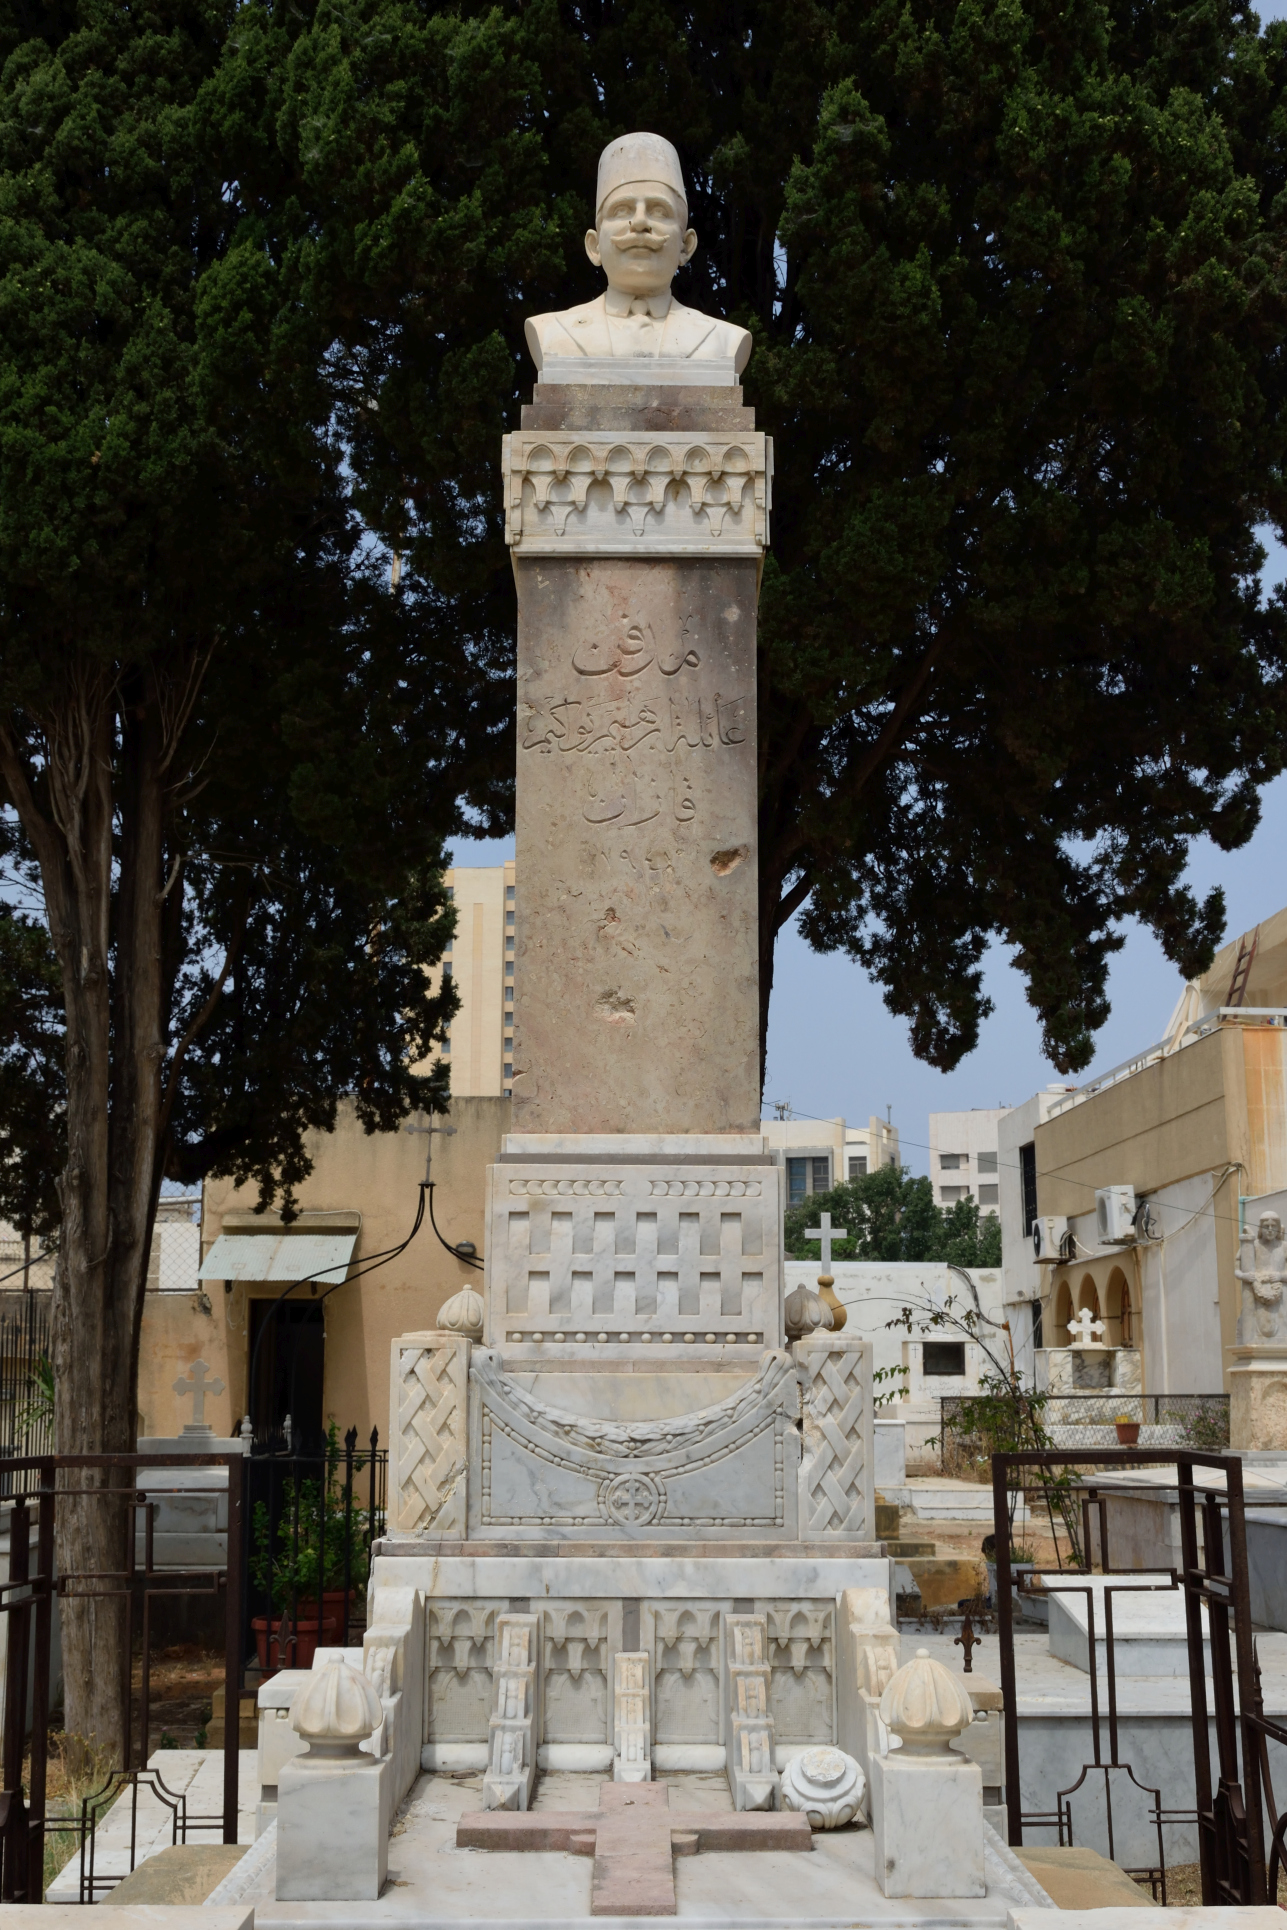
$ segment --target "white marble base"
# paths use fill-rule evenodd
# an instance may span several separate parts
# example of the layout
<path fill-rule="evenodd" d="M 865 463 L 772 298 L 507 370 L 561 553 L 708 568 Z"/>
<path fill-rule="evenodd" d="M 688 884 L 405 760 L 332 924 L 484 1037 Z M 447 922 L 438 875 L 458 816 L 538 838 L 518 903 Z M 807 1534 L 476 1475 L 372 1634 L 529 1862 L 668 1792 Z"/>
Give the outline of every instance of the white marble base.
<path fill-rule="evenodd" d="M 456 1819 L 479 1806 L 480 1786 L 426 1776 L 413 1792 L 391 1846 L 390 1880 L 378 1902 L 362 1904 L 288 1904 L 257 1898 L 256 1930 L 481 1930 L 536 1930 L 597 1930 L 604 1920 L 590 1915 L 592 1861 L 569 1853 L 514 1853 L 456 1849 Z M 677 1922 L 707 1930 L 852 1930 L 855 1923 L 874 1930 L 1004 1930 L 1010 1911 L 1050 1902 L 996 1837 L 990 1835 L 985 1853 L 986 1895 L 946 1901 L 886 1900 L 875 1879 L 873 1832 L 850 1826 L 819 1835 L 803 1869 L 800 1853 L 704 1853 L 676 1858 Z M 671 1778 L 671 1810 L 732 1807 L 723 1776 Z M 560 1777 L 538 1786 L 535 1810 L 595 1807 L 598 1787 L 588 1779 Z"/>
<path fill-rule="evenodd" d="M 1113 1609 L 1115 1672 L 1118 1677 L 1168 1677 L 1187 1680 L 1189 1671 L 1184 1597 L 1180 1591 L 1167 1589 L 1167 1577 L 1155 1576 L 1159 1591 L 1131 1588 L 1130 1592 L 1118 1592 L 1116 1585 L 1140 1584 L 1149 1577 L 1078 1577 L 1079 1584 L 1094 1589 L 1096 1670 L 1101 1676 L 1107 1673 L 1106 1625 L 1104 1591 L 1106 1584 L 1114 1584 Z M 1089 1674 L 1089 1607 L 1086 1594 L 1061 1589 L 1059 1576 L 1046 1576 L 1049 1595 L 1049 1646 L 1052 1655 Z M 1209 1673 L 1209 1639 L 1207 1610 L 1202 1611 L 1207 1669 Z"/>
<path fill-rule="evenodd" d="M 380 1896 L 388 1873 L 390 1757 L 375 1762 L 363 1757 L 315 1759 L 311 1753 L 283 1764 L 278 1782 L 276 1896 L 280 1902 L 372 1902 Z"/>
<path fill-rule="evenodd" d="M 981 1772 L 975 1763 L 952 1762 L 943 1757 L 914 1757 L 902 1750 L 870 1763 L 870 1799 L 877 1879 L 888 1898 L 942 1898 L 981 1897 L 986 1894 Z"/>

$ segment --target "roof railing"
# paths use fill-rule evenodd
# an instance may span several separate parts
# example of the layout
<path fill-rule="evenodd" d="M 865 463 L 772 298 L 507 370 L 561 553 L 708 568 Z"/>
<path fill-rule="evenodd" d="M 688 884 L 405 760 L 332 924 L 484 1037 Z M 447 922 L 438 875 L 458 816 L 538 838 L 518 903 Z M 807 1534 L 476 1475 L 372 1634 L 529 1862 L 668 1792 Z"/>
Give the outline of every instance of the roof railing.
<path fill-rule="evenodd" d="M 1259 1025 L 1287 1026 L 1287 1007 L 1234 1007 L 1224 1006 L 1189 1024 L 1178 1040 L 1170 1037 L 1147 1048 L 1052 1102 L 1047 1117 L 1053 1117 L 1077 1105 L 1216 1030 L 1224 1023 L 1251 1021 Z"/>

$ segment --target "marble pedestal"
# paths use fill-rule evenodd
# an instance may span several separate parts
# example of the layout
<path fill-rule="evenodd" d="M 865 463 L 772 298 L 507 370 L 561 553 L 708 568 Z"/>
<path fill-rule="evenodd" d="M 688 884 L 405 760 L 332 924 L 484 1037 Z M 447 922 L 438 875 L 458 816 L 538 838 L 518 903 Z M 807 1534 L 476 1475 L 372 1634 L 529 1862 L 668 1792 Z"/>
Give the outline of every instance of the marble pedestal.
<path fill-rule="evenodd" d="M 387 1756 L 376 1762 L 364 1756 L 316 1760 L 311 1753 L 283 1762 L 279 1772 L 276 1847 L 276 1898 L 283 1902 L 371 1902 L 379 1897 L 387 1876 L 392 1760 Z"/>
<path fill-rule="evenodd" d="M 870 1765 L 870 1797 L 876 1876 L 885 1897 L 948 1898 L 982 1897 L 986 1895 L 982 1774 L 978 1764 L 940 1756 L 916 1756 L 903 1750 L 873 1758 Z"/>
<path fill-rule="evenodd" d="M 1287 1339 L 1236 1345 L 1232 1348 L 1229 1376 L 1230 1408 L 1230 1441 L 1232 1449 L 1287 1449 Z"/>

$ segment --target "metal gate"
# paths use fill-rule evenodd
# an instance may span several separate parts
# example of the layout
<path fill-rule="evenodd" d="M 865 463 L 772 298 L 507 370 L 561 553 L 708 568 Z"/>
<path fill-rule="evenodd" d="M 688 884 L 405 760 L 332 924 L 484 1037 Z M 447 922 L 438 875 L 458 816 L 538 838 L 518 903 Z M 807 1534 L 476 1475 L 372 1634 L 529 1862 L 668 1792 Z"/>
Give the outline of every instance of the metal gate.
<path fill-rule="evenodd" d="M 1092 1779 L 1103 1778 L 1111 1855 L 1114 1777 L 1124 1777 L 1148 1799 L 1157 1835 L 1158 1863 L 1138 1870 L 1165 1903 L 1166 1865 L 1163 1832 L 1166 1823 L 1196 1823 L 1204 1904 L 1262 1904 L 1277 1888 L 1267 1890 L 1262 1802 L 1269 1801 L 1274 1886 L 1287 1826 L 1275 1813 L 1268 1775 L 1267 1739 L 1287 1744 L 1287 1730 L 1263 1714 L 1250 1617 L 1242 1465 L 1238 1457 L 1174 1448 L 1063 1452 L 1037 1450 L 992 1456 L 998 1633 L 1004 1706 L 1006 1791 L 1010 1842 L 1021 1846 L 1025 1828 L 1056 1828 L 1061 1845 L 1071 1840 L 1071 1798 Z M 1106 1498 L 1085 1475 L 1093 1468 L 1125 1473 L 1146 1465 L 1176 1467 L 1182 1561 L 1157 1581 L 1147 1592 L 1183 1592 L 1196 1805 L 1185 1809 L 1164 1806 L 1161 1794 L 1121 1759 L 1114 1630 L 1114 1599 L 1139 1585 L 1077 1579 L 1131 1572 L 1113 1567 Z M 1014 1633 L 1015 1598 L 1034 1593 L 1031 1575 L 1013 1573 L 1011 1554 L 1012 1497 L 1025 1491 L 1047 1509 L 1058 1560 L 1059 1535 L 1055 1517 L 1069 1523 L 1070 1479 L 1075 1473 L 1081 1493 L 1080 1549 L 1072 1538 L 1073 1561 L 1048 1574 L 1045 1592 L 1076 1594 L 1086 1599 L 1091 1716 L 1091 1756 L 1075 1782 L 1057 1792 L 1053 1809 L 1025 1811 L 1022 1804 Z M 1103 1605 L 1108 1737 L 1104 1747 L 1097 1663 L 1097 1598 Z M 1202 1612 L 1207 1611 L 1211 1675 L 1208 1694 Z M 1213 1781 L 1211 1755 L 1212 1726 L 1218 1767 Z M 1098 1528 L 1099 1568 L 1090 1564 Z"/>
<path fill-rule="evenodd" d="M 238 1452 L 183 1455 L 182 1470 L 227 1467 L 227 1561 L 199 1571 L 157 1564 L 155 1519 L 159 1503 L 145 1491 L 138 1477 L 152 1470 L 175 1472 L 174 1455 L 52 1455 L 0 1460 L 0 1492 L 11 1498 L 9 1577 L 0 1583 L 0 1610 L 8 1633 L 3 1744 L 3 1788 L 0 1792 L 0 1902 L 42 1902 L 46 1833 L 71 1833 L 80 1856 L 79 1901 L 90 1904 L 121 1878 L 94 1874 L 94 1843 L 98 1817 L 108 1803 L 124 1797 L 136 1817 L 140 1786 L 151 1791 L 173 1815 L 172 1841 L 185 1841 L 190 1831 L 219 1832 L 223 1843 L 236 1843 L 238 1816 L 238 1693 L 241 1669 L 242 1454 Z M 153 1608 L 161 1597 L 212 1595 L 223 1596 L 226 1732 L 220 1813 L 190 1815 L 183 1793 L 168 1790 L 160 1773 L 148 1769 L 150 1642 Z M 124 1760 L 109 1771 L 100 1789 L 81 1803 L 79 1816 L 50 1818 L 47 1801 L 53 1602 L 91 1596 L 124 1599 L 125 1635 L 122 1675 Z M 98 1503 L 125 1512 L 124 1568 L 55 1573 L 55 1525 L 60 1508 Z M 141 1689 L 137 1711 L 141 1743 L 136 1749 L 132 1659 L 136 1628 L 142 1639 Z M 90 1471 L 109 1477 L 102 1486 L 84 1488 L 75 1477 Z M 183 1495 L 182 1482 L 167 1485 L 170 1495 Z M 35 1528 L 35 1565 L 31 1561 L 32 1524 Z M 31 1760 L 24 1777 L 27 1741 Z"/>

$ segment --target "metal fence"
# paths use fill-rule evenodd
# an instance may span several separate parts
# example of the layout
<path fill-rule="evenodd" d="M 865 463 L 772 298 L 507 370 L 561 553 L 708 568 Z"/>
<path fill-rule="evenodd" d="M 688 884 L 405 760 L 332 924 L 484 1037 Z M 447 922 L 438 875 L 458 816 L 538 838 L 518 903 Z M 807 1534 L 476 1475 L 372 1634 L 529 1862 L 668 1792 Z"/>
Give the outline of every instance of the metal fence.
<path fill-rule="evenodd" d="M 0 1458 L 44 1456 L 54 1451 L 54 1420 L 52 1395 L 50 1295 L 31 1295 L 17 1309 L 0 1311 Z M 12 1491 L 7 1476 L 0 1472 L 0 1495 L 8 1498 Z"/>
<path fill-rule="evenodd" d="M 1198 1451 L 1217 1451 L 1229 1445 L 1229 1395 L 1222 1393 L 1195 1395 L 1139 1394 L 1108 1388 L 1027 1397 L 1034 1418 L 1052 1447 L 1065 1451 L 1085 1448 L 1088 1452 L 1128 1445 L 1155 1450 L 1170 1447 Z M 982 1394 L 940 1397 L 939 1453 L 942 1474 L 990 1480 L 991 1453 L 1012 1447 L 1013 1403 L 1007 1399 Z M 1133 1437 L 1118 1430 L 1139 1429 Z"/>
<path fill-rule="evenodd" d="M 356 1426 L 340 1442 L 333 1427 L 323 1453 L 252 1453 L 245 1461 L 245 1537 L 243 1633 L 247 1652 L 254 1649 L 262 1675 L 284 1667 L 310 1667 L 317 1647 L 350 1646 L 363 1627 L 371 1546 L 384 1532 L 387 1504 L 388 1453 L 378 1447 L 378 1429 L 373 1428 L 368 1445 L 359 1451 Z"/>

